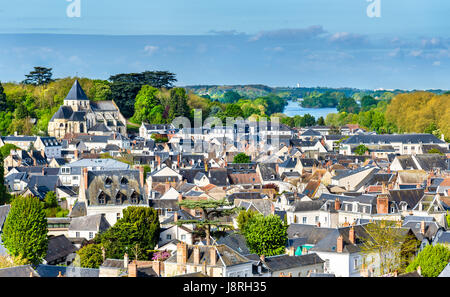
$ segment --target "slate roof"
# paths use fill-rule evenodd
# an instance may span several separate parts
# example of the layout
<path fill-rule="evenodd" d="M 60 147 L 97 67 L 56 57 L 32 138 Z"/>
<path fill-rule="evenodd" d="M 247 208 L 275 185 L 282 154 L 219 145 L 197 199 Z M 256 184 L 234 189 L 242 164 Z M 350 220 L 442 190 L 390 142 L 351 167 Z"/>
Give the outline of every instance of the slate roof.
<path fill-rule="evenodd" d="M 300 135 L 303 136 L 320 136 L 322 135 L 318 132 L 314 130 L 310 129 L 307 130 Z"/>
<path fill-rule="evenodd" d="M 86 112 L 84 111 L 74 111 L 71 116 L 70 115 L 69 121 L 80 121 L 82 122 L 86 120 Z"/>
<path fill-rule="evenodd" d="M 264 258 L 264 264 L 268 267 L 271 272 L 273 272 L 290 269 L 298 267 L 313 265 L 326 262 L 320 258 L 316 253 L 310 253 L 305 255 L 297 256 L 282 255 L 267 257 Z"/>
<path fill-rule="evenodd" d="M 200 220 L 187 212 L 181 209 L 177 211 L 178 219 L 179 220 Z M 163 225 L 170 224 L 174 222 L 174 215 L 171 215 L 170 217 L 165 220 L 161 223 Z M 178 207 L 179 209 L 179 206 Z"/>
<path fill-rule="evenodd" d="M 407 204 L 410 209 L 414 208 L 423 196 L 424 194 L 424 189 L 420 189 L 414 188 L 416 189 L 405 189 L 393 190 L 389 190 L 390 198 L 391 196 L 391 201 L 395 201 L 397 204 L 403 201 L 407 203 Z"/>
<path fill-rule="evenodd" d="M 73 112 L 72 108 L 70 106 L 66 106 L 62 105 L 52 117 L 50 121 L 54 121 L 56 119 L 66 119 L 68 120 L 71 116 Z"/>
<path fill-rule="evenodd" d="M 300 238 L 306 238 L 306 244 L 314 245 L 316 244 L 331 233 L 337 229 L 331 228 L 318 227 L 314 225 L 294 224 L 289 224 L 287 231 L 289 239 Z"/>
<path fill-rule="evenodd" d="M 89 100 L 77 79 L 75 81 L 65 99 L 66 100 Z"/>
<path fill-rule="evenodd" d="M 39 274 L 33 269 L 31 265 L 21 265 L 23 266 L 18 266 L 0 269 L 0 277 L 30 277 L 31 272 L 33 276 L 34 277 L 39 277 Z"/>
<path fill-rule="evenodd" d="M 376 135 L 360 134 L 351 136 L 342 143 L 346 144 L 389 144 L 393 142 L 398 143 L 402 143 L 406 144 L 410 143 L 415 144 L 429 144 L 434 143 L 441 144 L 445 143 L 431 134 L 390 134 Z"/>
<path fill-rule="evenodd" d="M 57 236 L 53 236 L 49 237 L 47 253 L 44 259 L 49 263 L 53 262 L 54 261 L 68 256 L 68 255 L 77 251 L 77 249 L 68 238 L 63 235 L 59 235 Z"/>
<path fill-rule="evenodd" d="M 217 186 L 224 187 L 229 185 L 228 180 L 228 178 L 227 169 L 221 168 L 213 168 L 215 169 L 211 169 L 207 172 L 210 183 Z"/>
<path fill-rule="evenodd" d="M 92 215 L 72 218 L 72 219 L 69 226 L 69 230 L 76 231 L 92 231 L 99 232 L 104 231 L 111 227 L 110 225 L 106 219 L 103 214 L 94 214 L 96 215 Z"/>
<path fill-rule="evenodd" d="M 223 244 L 229 247 L 239 253 L 243 255 L 247 255 L 251 253 L 246 243 L 246 240 L 244 236 L 234 231 L 226 231 L 226 235 L 222 237 L 221 237 L 217 240 L 217 244 Z"/>
<path fill-rule="evenodd" d="M 448 160 L 446 156 L 442 156 L 438 154 L 428 154 L 424 155 L 415 155 L 415 158 L 423 170 L 428 171 L 438 168 L 445 170 L 448 168 Z"/>
<path fill-rule="evenodd" d="M 318 210 L 322 207 L 325 202 L 324 200 L 316 200 L 312 201 L 298 201 L 294 202 L 293 207 L 294 207 L 293 211 L 296 212 L 314 211 Z"/>
<path fill-rule="evenodd" d="M 73 218 L 85 216 L 87 215 L 87 211 L 85 202 L 77 202 L 73 207 L 71 213 L 70 211 L 69 217 Z"/>
<path fill-rule="evenodd" d="M 276 170 L 276 163 L 261 163 L 259 164 L 258 164 L 261 175 L 263 181 L 278 181 L 281 179 L 280 178 Z M 273 179 L 272 177 L 273 175 Z"/>
<path fill-rule="evenodd" d="M 99 277 L 99 269 L 87 268 L 78 267 L 70 266 L 62 266 L 50 265 L 40 264 L 36 269 L 37 273 L 42 277 L 58 277 L 59 273 L 64 277 Z"/>

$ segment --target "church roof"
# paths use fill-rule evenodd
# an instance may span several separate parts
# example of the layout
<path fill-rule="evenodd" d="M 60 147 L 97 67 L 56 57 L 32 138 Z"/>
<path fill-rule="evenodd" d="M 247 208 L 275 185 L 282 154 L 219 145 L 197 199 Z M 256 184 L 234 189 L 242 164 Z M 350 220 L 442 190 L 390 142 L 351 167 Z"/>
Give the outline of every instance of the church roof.
<path fill-rule="evenodd" d="M 71 116 L 73 112 L 72 108 L 69 106 L 63 106 L 65 105 L 61 106 L 60 107 L 56 113 L 55 113 L 51 119 L 52 122 L 55 119 L 69 119 Z"/>
<path fill-rule="evenodd" d="M 76 79 L 73 85 L 65 99 L 66 100 L 89 100 L 78 81 Z"/>

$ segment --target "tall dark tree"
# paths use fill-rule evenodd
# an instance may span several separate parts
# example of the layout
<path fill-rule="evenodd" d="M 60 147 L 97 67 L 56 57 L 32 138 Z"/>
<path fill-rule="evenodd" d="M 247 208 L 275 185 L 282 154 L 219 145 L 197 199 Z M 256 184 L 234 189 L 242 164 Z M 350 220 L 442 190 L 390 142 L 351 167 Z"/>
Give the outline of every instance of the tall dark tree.
<path fill-rule="evenodd" d="M 220 218 L 228 216 L 237 212 L 238 208 L 232 206 L 234 205 L 225 198 L 221 200 L 213 200 L 213 199 L 193 201 L 194 200 L 186 200 L 177 203 L 183 208 L 200 210 L 202 216 L 201 220 L 178 220 L 174 224 L 181 226 L 185 224 L 194 224 L 205 232 L 205 237 L 207 245 L 210 245 L 210 241 L 211 227 L 221 228 L 225 229 L 227 228 L 231 229 L 233 227 L 231 225 L 223 222 Z"/>
<path fill-rule="evenodd" d="M 4 174 L 0 174 L 0 205 L 3 205 L 9 203 L 10 197 L 9 193 L 7 191 L 6 187 L 4 183 Z M 2 157 L 0 153 L 0 168 L 4 168 L 3 155 Z"/>
<path fill-rule="evenodd" d="M 28 84 L 40 86 L 41 85 L 45 85 L 53 81 L 52 76 L 52 68 L 38 67 L 34 67 L 34 70 L 29 73 L 30 74 L 25 75 L 26 79 L 21 82 L 24 84 Z"/>
<path fill-rule="evenodd" d="M 144 84 L 157 88 L 172 88 L 174 82 L 176 82 L 175 74 L 165 71 L 146 71 L 141 73 L 128 73 L 114 75 L 109 78 L 111 85 L 110 85 L 112 97 L 120 109 L 123 115 L 128 118 L 134 115 L 134 109 L 135 99 Z"/>
<path fill-rule="evenodd" d="M 6 94 L 4 93 L 4 89 L 0 81 L 0 111 L 5 111 L 7 108 Z"/>

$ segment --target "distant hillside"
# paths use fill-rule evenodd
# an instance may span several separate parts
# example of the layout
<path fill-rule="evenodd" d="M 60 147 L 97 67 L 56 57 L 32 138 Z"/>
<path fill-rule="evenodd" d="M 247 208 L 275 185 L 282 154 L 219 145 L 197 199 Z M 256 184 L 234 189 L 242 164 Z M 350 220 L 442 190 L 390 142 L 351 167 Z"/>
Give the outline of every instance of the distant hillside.
<path fill-rule="evenodd" d="M 226 92 L 230 91 L 234 91 L 238 93 L 242 96 L 251 99 L 264 96 L 274 92 L 273 88 L 263 85 L 233 85 L 229 86 L 209 85 L 197 85 L 195 86 L 189 86 L 183 87 L 186 89 L 196 94 L 200 95 L 209 95 L 213 99 L 218 99 L 222 97 Z"/>

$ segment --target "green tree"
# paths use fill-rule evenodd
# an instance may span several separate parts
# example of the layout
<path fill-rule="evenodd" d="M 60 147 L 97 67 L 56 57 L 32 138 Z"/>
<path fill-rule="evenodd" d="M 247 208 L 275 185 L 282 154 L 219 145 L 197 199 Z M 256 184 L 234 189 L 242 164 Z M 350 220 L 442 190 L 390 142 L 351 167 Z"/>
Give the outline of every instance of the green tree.
<path fill-rule="evenodd" d="M 368 151 L 369 150 L 365 145 L 361 144 L 362 145 L 357 146 L 354 151 L 356 155 L 360 155 L 361 156 L 365 154 L 367 150 Z"/>
<path fill-rule="evenodd" d="M 101 245 L 97 244 L 90 244 L 83 247 L 79 250 L 78 249 L 77 254 L 80 258 L 80 266 L 86 268 L 99 268 L 99 267 L 103 262 L 103 257 L 102 252 Z"/>
<path fill-rule="evenodd" d="M 226 94 L 225 92 L 221 101 L 225 103 L 234 103 L 238 101 L 241 97 L 238 92 L 232 91 L 227 91 Z"/>
<path fill-rule="evenodd" d="M 340 100 L 338 105 L 337 108 L 339 112 L 344 112 L 358 114 L 360 109 L 356 101 L 352 98 L 345 97 Z"/>
<path fill-rule="evenodd" d="M 233 227 L 231 225 L 220 221 L 220 218 L 228 216 L 235 213 L 238 208 L 230 206 L 234 205 L 225 198 L 221 200 L 214 200 L 212 199 L 195 201 L 191 200 L 185 200 L 181 202 L 178 202 L 179 206 L 184 208 L 193 209 L 201 211 L 202 217 L 200 221 L 196 220 L 178 220 L 175 224 L 179 226 L 187 224 L 195 224 L 199 229 L 204 230 L 206 239 L 207 245 L 210 245 L 210 241 L 211 227 L 227 229 L 231 229 Z"/>
<path fill-rule="evenodd" d="M 245 235 L 246 241 L 251 253 L 255 253 L 259 255 L 272 256 L 282 254 L 285 252 L 285 247 L 287 240 L 287 226 L 278 216 L 270 215 L 265 217 L 261 214 L 259 214 L 249 221 L 247 226 L 245 229 Z"/>
<path fill-rule="evenodd" d="M 48 240 L 47 235 L 47 220 L 41 204 L 38 198 L 34 197 L 23 197 L 19 196 L 13 200 L 10 211 L 4 224 L 2 240 L 10 255 L 15 256 L 19 256 L 23 259 L 27 259 L 32 264 L 36 265 L 40 263 L 47 253 Z"/>
<path fill-rule="evenodd" d="M 437 277 L 447 265 L 450 259 L 450 249 L 442 244 L 438 244 L 434 246 L 432 245 L 427 245 L 418 255 L 411 264 L 407 267 L 406 272 L 411 272 L 416 270 L 420 265 L 421 269 L 421 274 L 426 277 Z"/>
<path fill-rule="evenodd" d="M 317 125 L 321 126 L 325 126 L 325 120 L 322 116 L 320 117 L 319 118 L 317 122 Z"/>
<path fill-rule="evenodd" d="M 44 207 L 47 208 L 56 208 L 58 205 L 58 203 L 56 195 L 54 191 L 48 191 L 44 198 Z"/>
<path fill-rule="evenodd" d="M 240 153 L 236 155 L 235 156 L 233 160 L 233 163 L 250 163 L 250 157 L 244 153 Z"/>
<path fill-rule="evenodd" d="M 9 203 L 11 199 L 11 195 L 9 194 L 5 185 L 4 178 L 4 174 L 0 174 L 0 205 L 3 205 Z M 4 165 L 4 160 L 2 156 L 0 159 L 0 167 L 3 171 Z"/>
<path fill-rule="evenodd" d="M 0 111 L 5 111 L 7 108 L 7 100 L 5 92 L 4 94 L 4 89 L 0 81 Z"/>
<path fill-rule="evenodd" d="M 365 95 L 361 100 L 361 109 L 364 110 L 368 110 L 373 107 L 376 107 L 378 103 L 377 99 L 376 101 L 372 96 Z"/>
<path fill-rule="evenodd" d="M 29 84 L 38 86 L 50 84 L 49 83 L 55 80 L 52 79 L 52 68 L 38 67 L 34 67 L 34 70 L 29 73 L 30 74 L 25 75 L 26 79 L 21 83 L 25 84 Z"/>
<path fill-rule="evenodd" d="M 152 113 L 152 109 L 161 104 L 157 97 L 158 89 L 148 85 L 144 85 L 141 89 L 137 95 L 135 99 L 135 109 L 134 107 L 135 112 L 131 120 L 136 123 L 140 123 L 144 121 L 146 122 L 153 123 Z"/>
<path fill-rule="evenodd" d="M 430 149 L 426 152 L 429 154 L 435 154 L 444 155 L 439 149 L 433 148 L 431 149 Z"/>
<path fill-rule="evenodd" d="M 94 241 L 97 243 L 101 243 L 105 249 L 106 255 L 109 258 L 123 258 L 126 251 L 131 256 L 137 256 L 133 251 L 137 244 L 138 246 L 137 254 L 139 260 L 149 260 L 151 252 L 149 251 L 153 250 L 159 239 L 160 226 L 159 222 L 158 215 L 155 209 L 149 207 L 131 206 L 123 210 L 123 218 L 119 219 L 114 226 L 103 233 L 96 236 Z"/>
<path fill-rule="evenodd" d="M 420 243 L 410 231 L 396 226 L 396 222 L 384 220 L 378 220 L 365 226 L 366 235 L 362 237 L 361 253 L 365 258 L 369 257 L 373 259 L 372 255 L 377 255 L 378 257 L 380 269 L 377 273 L 380 275 L 396 271 L 404 271 L 414 255 Z"/>
<path fill-rule="evenodd" d="M 239 231 L 240 229 L 240 233 L 244 235 L 246 232 L 246 230 L 250 221 L 256 216 L 258 212 L 248 209 L 250 210 L 241 210 L 238 215 L 236 220 L 237 220 Z"/>

